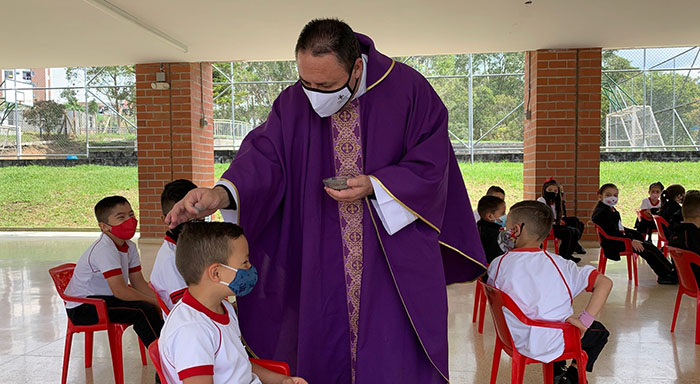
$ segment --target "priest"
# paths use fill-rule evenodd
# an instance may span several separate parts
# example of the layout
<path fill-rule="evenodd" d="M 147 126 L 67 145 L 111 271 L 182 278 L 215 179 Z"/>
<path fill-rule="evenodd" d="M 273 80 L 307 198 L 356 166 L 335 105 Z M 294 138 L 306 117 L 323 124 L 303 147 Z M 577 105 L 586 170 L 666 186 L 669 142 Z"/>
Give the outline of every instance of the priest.
<path fill-rule="evenodd" d="M 247 135 L 232 163 L 215 187 L 195 189 L 173 208 L 165 221 L 172 227 L 191 218 L 209 215 L 220 209 L 226 220 L 241 224 L 250 243 L 250 261 L 259 271 L 259 284 L 248 296 L 237 298 L 242 335 L 255 356 L 288 362 L 295 374 L 313 383 L 440 383 L 448 382 L 448 308 L 446 284 L 473 280 L 485 272 L 485 260 L 467 193 L 448 135 L 448 111 L 427 80 L 415 70 L 378 52 L 370 38 L 353 32 L 347 24 L 334 18 L 309 21 L 299 36 L 295 50 L 299 79 L 276 98 L 266 122 Z"/>

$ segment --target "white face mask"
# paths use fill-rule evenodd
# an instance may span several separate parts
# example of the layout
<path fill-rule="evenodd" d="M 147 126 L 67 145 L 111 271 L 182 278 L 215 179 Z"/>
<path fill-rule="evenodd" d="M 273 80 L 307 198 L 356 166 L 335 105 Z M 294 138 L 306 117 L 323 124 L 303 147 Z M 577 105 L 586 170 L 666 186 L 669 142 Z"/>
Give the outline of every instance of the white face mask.
<path fill-rule="evenodd" d="M 617 204 L 618 200 L 618 197 L 610 196 L 605 198 L 601 201 L 606 205 L 612 207 L 613 207 Z"/>
<path fill-rule="evenodd" d="M 352 73 L 344 86 L 337 90 L 331 91 L 326 91 L 310 88 L 308 88 L 302 84 L 303 89 L 316 113 L 322 118 L 330 116 L 337 112 L 351 100 L 354 90 L 349 88 L 349 84 L 352 77 Z M 355 89 L 359 81 L 358 78 L 355 83 Z"/>

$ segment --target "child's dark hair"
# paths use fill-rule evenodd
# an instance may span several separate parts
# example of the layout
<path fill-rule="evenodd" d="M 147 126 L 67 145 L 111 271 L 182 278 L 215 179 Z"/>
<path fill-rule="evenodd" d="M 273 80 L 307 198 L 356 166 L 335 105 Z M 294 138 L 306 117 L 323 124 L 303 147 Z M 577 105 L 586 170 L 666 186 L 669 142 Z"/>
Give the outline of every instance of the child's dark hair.
<path fill-rule="evenodd" d="M 657 188 L 661 191 L 665 190 L 664 189 L 664 185 L 659 181 L 656 182 L 649 185 L 649 193 L 653 188 Z"/>
<path fill-rule="evenodd" d="M 199 282 L 205 269 L 214 263 L 227 264 L 229 256 L 231 252 L 229 240 L 234 240 L 244 235 L 242 228 L 235 224 L 223 222 L 188 222 L 183 227 L 182 232 L 179 236 L 176 251 L 176 266 L 188 286 Z"/>
<path fill-rule="evenodd" d="M 498 210 L 501 205 L 505 205 L 504 200 L 496 196 L 485 195 L 481 198 L 478 203 L 477 210 L 480 216 L 483 218 L 489 213 L 494 213 Z"/>
<path fill-rule="evenodd" d="M 678 184 L 674 184 L 663 190 L 663 191 L 660 197 L 661 204 L 660 209 L 664 207 L 664 205 L 670 201 L 674 201 L 677 196 L 685 194 L 685 189 L 682 185 Z"/>
<path fill-rule="evenodd" d="M 615 184 L 611 183 L 605 183 L 607 184 L 603 184 L 599 189 L 597 194 L 602 195 L 605 190 L 611 188 L 618 189 L 618 188 Z"/>
<path fill-rule="evenodd" d="M 543 241 L 550 233 L 554 219 L 553 213 L 550 207 L 536 200 L 526 200 L 515 204 L 511 208 L 508 214 L 510 219 L 516 224 L 522 224 L 532 236 L 536 237 L 539 242 Z"/>
<path fill-rule="evenodd" d="M 486 195 L 491 195 L 494 193 L 499 193 L 505 196 L 505 192 L 502 188 L 498 186 L 493 185 L 489 187 L 486 193 Z"/>
<path fill-rule="evenodd" d="M 123 204 L 129 204 L 129 201 L 125 197 L 116 195 L 114 196 L 109 196 L 102 199 L 95 205 L 94 210 L 95 216 L 98 222 L 107 224 L 109 216 L 111 215 L 113 209 L 117 206 Z"/>
<path fill-rule="evenodd" d="M 682 208 L 682 213 L 684 220 L 700 217 L 700 191 L 696 190 L 688 190 L 685 196 L 684 201 Z"/>
<path fill-rule="evenodd" d="M 161 194 L 161 207 L 163 215 L 167 215 L 175 204 L 184 198 L 189 191 L 198 188 L 192 181 L 184 179 L 177 179 L 165 185 L 165 186 Z"/>
<path fill-rule="evenodd" d="M 556 209 L 556 215 L 555 219 L 558 223 L 564 214 L 563 199 L 563 193 L 561 185 L 553 178 L 550 178 L 543 183 L 541 195 L 545 200 L 547 205 L 551 205 L 554 204 Z M 545 193 L 547 188 L 553 185 L 557 186 L 558 192 L 555 198 L 551 200 L 547 198 Z"/>

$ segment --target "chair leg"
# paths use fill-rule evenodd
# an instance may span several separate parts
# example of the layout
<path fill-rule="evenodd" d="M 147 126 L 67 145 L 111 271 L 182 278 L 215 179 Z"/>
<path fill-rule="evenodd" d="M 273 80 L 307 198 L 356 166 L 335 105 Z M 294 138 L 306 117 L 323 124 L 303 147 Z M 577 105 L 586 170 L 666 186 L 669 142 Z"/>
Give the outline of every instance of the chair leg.
<path fill-rule="evenodd" d="M 90 368 L 92 365 L 93 349 L 93 345 L 94 333 L 90 331 L 91 332 L 85 332 L 85 368 Z"/>
<path fill-rule="evenodd" d="M 512 358 L 511 384 L 523 384 L 525 367 L 524 360 L 521 356 L 517 355 L 514 351 Z"/>
<path fill-rule="evenodd" d="M 485 314 L 487 304 L 487 300 L 485 294 L 485 293 L 482 288 L 480 295 L 482 296 L 481 299 L 481 305 L 480 309 L 479 318 L 478 333 L 483 334 L 483 333 Z"/>
<path fill-rule="evenodd" d="M 482 289 L 481 285 L 477 282 L 475 286 L 474 302 L 473 315 L 473 319 L 472 321 L 473 323 L 477 321 L 477 317 L 479 309 L 481 296 Z"/>
<path fill-rule="evenodd" d="M 67 380 L 67 376 L 70 356 L 71 350 L 73 333 L 69 331 L 66 334 L 63 363 L 62 374 L 61 384 L 66 384 Z"/>
<path fill-rule="evenodd" d="M 607 259 L 604 255 L 602 248 L 601 249 L 599 255 L 599 264 L 598 269 L 600 273 L 605 274 Z"/>
<path fill-rule="evenodd" d="M 677 318 L 682 297 L 682 293 L 680 287 L 679 287 L 676 300 L 673 317 L 670 332 L 674 332 Z"/>
<path fill-rule="evenodd" d="M 696 300 L 696 322 L 695 339 L 695 343 L 696 345 L 700 345 L 700 293 L 699 293 Z"/>
<path fill-rule="evenodd" d="M 633 254 L 632 257 L 633 270 L 634 284 L 636 286 L 638 286 L 638 263 L 639 257 L 635 254 Z"/>
<path fill-rule="evenodd" d="M 147 360 L 145 347 L 143 343 L 140 339 L 141 338 L 137 338 L 138 340 L 141 358 L 142 364 L 143 366 L 147 366 L 148 365 Z"/>
<path fill-rule="evenodd" d="M 501 350 L 502 350 L 501 343 L 497 335 L 494 349 L 494 353 L 493 357 L 491 377 L 490 384 L 495 384 L 497 378 L 500 360 Z"/>
<path fill-rule="evenodd" d="M 553 364 L 551 363 L 543 363 L 542 366 L 543 370 L 544 384 L 549 384 L 553 383 L 554 379 L 553 368 Z"/>
<path fill-rule="evenodd" d="M 587 382 L 586 373 L 586 369 L 588 357 L 585 351 L 581 351 L 581 355 L 579 359 L 577 360 L 579 384 L 586 384 Z"/>
<path fill-rule="evenodd" d="M 110 327 L 108 330 L 108 336 L 113 368 L 115 381 L 115 384 L 124 384 L 123 367 L 122 344 L 122 336 L 123 330 L 120 328 L 114 328 Z"/>
<path fill-rule="evenodd" d="M 631 255 L 627 255 L 627 265 L 628 277 L 628 281 L 631 281 L 632 279 L 632 257 Z"/>

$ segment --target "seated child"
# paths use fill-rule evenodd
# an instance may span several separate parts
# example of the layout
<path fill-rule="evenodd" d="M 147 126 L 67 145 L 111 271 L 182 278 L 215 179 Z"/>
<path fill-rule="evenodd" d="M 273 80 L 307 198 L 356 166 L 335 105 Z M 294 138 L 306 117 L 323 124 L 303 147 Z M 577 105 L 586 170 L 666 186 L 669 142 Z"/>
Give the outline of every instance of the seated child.
<path fill-rule="evenodd" d="M 691 251 L 700 256 L 700 191 L 693 190 L 686 193 L 682 208 L 683 222 L 676 226 L 669 241 L 670 246 Z M 697 281 L 700 282 L 700 266 L 692 264 L 691 265 Z"/>
<path fill-rule="evenodd" d="M 158 338 L 163 323 L 157 301 L 153 293 L 149 288 L 141 272 L 140 258 L 136 245 L 130 240 L 135 234 L 137 222 L 129 202 L 123 196 L 110 196 L 99 201 L 93 209 L 102 233 L 99 238 L 85 251 L 76 264 L 73 275 L 65 291 L 66 295 L 84 298 L 96 298 L 104 300 L 106 304 L 109 320 L 113 322 L 132 324 L 136 333 L 146 347 Z M 66 306 L 69 318 L 75 325 L 88 325 L 97 323 L 98 319 L 94 305 L 67 301 Z"/>
<path fill-rule="evenodd" d="M 592 215 L 592 220 L 596 225 L 600 226 L 607 235 L 615 237 L 623 237 L 631 239 L 633 251 L 645 260 L 658 276 L 657 282 L 660 284 L 677 284 L 678 281 L 674 267 L 663 255 L 655 245 L 648 241 L 644 241 L 642 234 L 632 229 L 623 226 L 619 212 L 614 208 L 618 201 L 619 190 L 614 184 L 605 184 L 598 190 L 599 200 Z M 601 244 L 605 257 L 616 261 L 620 260 L 619 253 L 624 250 L 624 243 L 620 241 L 610 240 L 603 238 Z"/>
<path fill-rule="evenodd" d="M 645 235 L 645 239 L 651 240 L 651 235 L 653 230 L 656 230 L 656 225 L 652 216 L 658 214 L 660 206 L 660 197 L 664 187 L 661 182 L 657 182 L 650 185 L 648 191 L 649 197 L 643 199 L 641 203 L 637 220 L 635 223 L 635 229 Z"/>
<path fill-rule="evenodd" d="M 599 354 L 607 342 L 608 332 L 602 324 L 594 320 L 602 309 L 612 288 L 612 281 L 591 266 L 578 267 L 574 262 L 566 260 L 541 249 L 542 242 L 550 232 L 553 220 L 553 214 L 550 208 L 536 201 L 519 202 L 512 206 L 508 215 L 506 227 L 511 239 L 513 249 L 493 261 L 488 268 L 489 284 L 503 291 L 512 298 L 526 316 L 532 319 L 554 322 L 568 322 L 578 327 L 582 335 L 582 346 L 589 356 L 586 370 L 590 372 Z M 544 362 L 550 362 L 561 356 L 565 347 L 565 341 L 561 330 L 525 325 L 506 310 L 505 317 L 516 348 L 522 355 Z M 565 376 L 568 382 L 576 383 L 578 374 L 575 362 L 563 373 L 566 362 L 555 362 L 555 376 Z M 593 293 L 584 311 L 579 316 L 574 316 L 573 299 L 584 290 Z"/>
<path fill-rule="evenodd" d="M 684 187 L 678 184 L 673 184 L 663 191 L 660 197 L 661 204 L 658 215 L 664 218 L 669 223 L 669 227 L 664 229 L 664 233 L 667 239 L 671 236 L 676 227 L 683 221 L 683 217 L 681 207 L 683 203 L 685 192 Z"/>
<path fill-rule="evenodd" d="M 182 296 L 187 287 L 186 283 L 178 271 L 175 262 L 176 244 L 183 225 L 182 223 L 176 227 L 166 232 L 164 241 L 157 254 L 150 278 L 151 283 L 160 297 L 170 311 L 173 306 Z M 189 191 L 197 188 L 195 184 L 188 180 L 183 179 L 179 179 L 166 184 L 161 194 L 161 207 L 163 215 L 163 220 L 168 213 L 177 202 L 184 198 Z"/>
<path fill-rule="evenodd" d="M 505 194 L 504 190 L 500 187 L 493 185 L 489 187 L 487 191 L 485 196 L 494 196 L 498 197 L 502 200 L 505 200 Z M 475 222 L 477 222 L 480 220 L 480 216 L 478 210 L 478 206 L 476 210 L 474 210 L 474 214 Z"/>
<path fill-rule="evenodd" d="M 560 240 L 559 249 L 559 253 L 564 259 L 571 260 L 578 263 L 582 258 L 573 256 L 574 252 L 582 254 L 586 254 L 586 250 L 578 243 L 583 232 L 583 223 L 576 216 L 566 216 L 566 203 L 564 200 L 564 191 L 561 185 L 551 177 L 542 184 L 542 195 L 536 200 L 550 206 L 554 215 L 554 224 L 552 227 L 555 237 Z"/>
<path fill-rule="evenodd" d="M 503 254 L 504 252 L 499 245 L 498 237 L 501 230 L 505 225 L 506 218 L 505 209 L 505 202 L 499 197 L 487 195 L 481 198 L 478 203 L 478 212 L 481 218 L 477 223 L 477 227 L 479 231 L 481 242 L 486 255 L 487 263 L 491 263 L 493 259 Z"/>
<path fill-rule="evenodd" d="M 164 374 L 168 383 L 272 383 L 306 384 L 305 380 L 275 373 L 255 364 L 251 364 L 242 341 L 236 313 L 232 305 L 224 299 L 230 295 L 242 296 L 251 292 L 257 281 L 257 272 L 248 259 L 248 244 L 241 227 L 230 223 L 189 222 L 185 224 L 179 237 L 176 253 L 176 265 L 188 286 L 182 298 L 174 307 L 166 321 L 158 343 Z"/>

